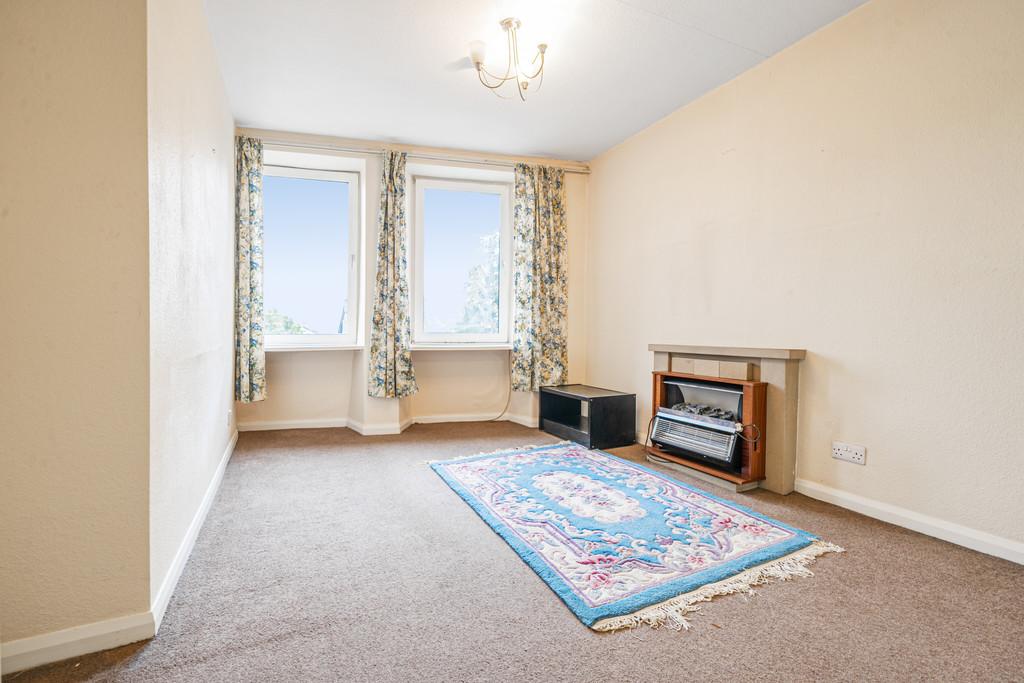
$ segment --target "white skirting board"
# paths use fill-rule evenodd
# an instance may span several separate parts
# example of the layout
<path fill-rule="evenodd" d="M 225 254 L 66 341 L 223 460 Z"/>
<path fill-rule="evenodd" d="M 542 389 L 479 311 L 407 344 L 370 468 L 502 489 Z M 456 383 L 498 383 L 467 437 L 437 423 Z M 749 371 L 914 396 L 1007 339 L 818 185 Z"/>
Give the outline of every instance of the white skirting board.
<path fill-rule="evenodd" d="M 234 450 L 238 436 L 237 430 L 232 435 L 185 536 L 182 540 L 171 567 L 164 579 L 149 611 L 69 628 L 0 644 L 0 673 L 6 674 L 86 654 L 116 647 L 152 638 L 157 632 L 175 587 L 194 547 L 195 542 L 221 484 L 226 467 Z"/>
<path fill-rule="evenodd" d="M 826 502 L 899 526 L 955 544 L 998 557 L 1020 564 L 1024 564 L 1024 543 L 980 531 L 944 520 L 811 481 L 798 478 L 795 483 L 795 490 L 809 497 Z M 647 433 L 637 432 L 637 444 L 643 444 Z"/>
<path fill-rule="evenodd" d="M 412 424 L 420 424 L 454 422 L 479 422 L 492 420 L 496 414 L 489 413 L 485 414 L 448 414 L 425 416 L 420 416 L 398 423 L 367 424 L 347 418 L 338 418 L 251 422 L 238 423 L 239 431 L 255 431 L 330 428 L 349 428 L 364 436 L 389 435 L 399 434 Z M 505 414 L 500 421 L 510 421 L 531 428 L 538 428 L 538 419 L 530 416 L 510 414 Z"/>
<path fill-rule="evenodd" d="M 208 486 L 203 498 L 181 543 L 170 568 L 163 581 L 151 607 L 156 629 L 158 631 L 168 604 L 193 549 L 197 538 L 215 498 L 222 482 L 226 468 L 237 443 L 239 432 L 235 431 L 227 444 L 217 468 Z"/>
<path fill-rule="evenodd" d="M 0 668 L 3 675 L 57 661 L 148 639 L 155 635 L 156 626 L 152 611 L 114 618 L 4 643 L 0 647 L 2 651 L 2 664 Z"/>
<path fill-rule="evenodd" d="M 357 431 L 354 421 L 344 418 L 333 419 L 326 419 L 292 420 L 276 421 L 238 422 L 238 428 L 239 432 L 297 429 L 343 428 L 351 428 Z"/>
<path fill-rule="evenodd" d="M 477 422 L 500 421 L 510 421 L 531 428 L 538 428 L 539 420 L 534 417 L 507 413 L 496 419 L 497 415 L 493 413 L 486 413 L 482 414 L 444 414 L 425 416 L 412 417 L 411 424 L 425 424 L 455 422 Z"/>
<path fill-rule="evenodd" d="M 899 526 L 943 540 L 1020 564 L 1024 564 L 1024 543 L 980 531 L 897 506 L 836 489 L 822 484 L 798 478 L 795 484 L 796 492 Z"/>

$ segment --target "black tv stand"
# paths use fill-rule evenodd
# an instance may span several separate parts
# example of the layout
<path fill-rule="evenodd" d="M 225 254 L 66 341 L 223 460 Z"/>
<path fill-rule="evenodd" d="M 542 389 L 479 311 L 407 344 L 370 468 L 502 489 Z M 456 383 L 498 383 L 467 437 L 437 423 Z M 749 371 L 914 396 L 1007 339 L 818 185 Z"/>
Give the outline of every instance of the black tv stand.
<path fill-rule="evenodd" d="M 540 388 L 540 426 L 542 430 L 565 439 L 571 440 L 593 449 L 604 449 L 628 445 L 635 442 L 635 419 L 636 399 L 635 395 L 579 384 L 572 384 Z"/>

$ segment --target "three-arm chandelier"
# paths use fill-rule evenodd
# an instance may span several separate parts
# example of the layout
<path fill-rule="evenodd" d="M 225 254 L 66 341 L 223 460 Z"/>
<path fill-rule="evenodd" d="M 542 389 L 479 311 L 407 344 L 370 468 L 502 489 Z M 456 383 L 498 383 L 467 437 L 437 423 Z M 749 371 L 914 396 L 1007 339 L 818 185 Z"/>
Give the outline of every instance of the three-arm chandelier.
<path fill-rule="evenodd" d="M 499 92 L 509 81 L 513 81 L 521 100 L 525 101 L 528 88 L 533 81 L 537 80 L 535 91 L 539 90 L 543 81 L 544 59 L 547 45 L 542 43 L 537 46 L 537 52 L 531 63 L 531 68 L 536 66 L 532 74 L 520 64 L 518 38 L 517 32 L 522 23 L 517 19 L 511 16 L 499 22 L 506 34 L 508 47 L 507 65 L 503 76 L 494 75 L 482 65 L 486 57 L 486 44 L 481 41 L 470 42 L 470 58 L 478 74 L 480 82 L 499 97 L 508 98 Z"/>

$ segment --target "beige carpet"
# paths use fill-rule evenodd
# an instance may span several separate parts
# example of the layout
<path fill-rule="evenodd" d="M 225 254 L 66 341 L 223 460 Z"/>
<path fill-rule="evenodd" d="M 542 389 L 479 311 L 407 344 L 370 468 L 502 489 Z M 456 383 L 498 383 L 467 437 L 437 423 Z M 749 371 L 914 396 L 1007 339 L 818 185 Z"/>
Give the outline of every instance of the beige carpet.
<path fill-rule="evenodd" d="M 690 632 L 645 629 L 602 635 L 585 628 L 507 545 L 425 465 L 423 461 L 555 440 L 545 434 L 507 423 L 416 425 L 399 437 L 361 437 L 345 429 L 243 433 L 219 493 L 156 639 L 6 677 L 10 681 L 568 681 L 917 681 L 1024 680 L 1024 567 L 957 547 L 794 494 L 787 498 L 766 492 L 724 495 L 846 547 L 846 554 L 823 556 L 811 567 L 817 576 L 761 587 L 756 597 L 731 596 L 705 605 Z"/>

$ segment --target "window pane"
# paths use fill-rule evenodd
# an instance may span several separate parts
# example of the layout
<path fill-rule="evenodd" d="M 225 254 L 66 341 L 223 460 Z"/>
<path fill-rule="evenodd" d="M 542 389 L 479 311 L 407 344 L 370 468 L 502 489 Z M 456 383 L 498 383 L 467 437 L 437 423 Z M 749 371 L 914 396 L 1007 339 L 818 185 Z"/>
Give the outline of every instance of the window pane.
<path fill-rule="evenodd" d="M 308 334 L 336 334 L 345 332 L 348 295 L 349 191 L 347 182 L 308 179 L 266 175 L 263 180 L 264 196 L 264 284 L 265 334 L 285 335 Z"/>
<path fill-rule="evenodd" d="M 491 334 L 499 332 L 500 254 L 501 196 L 493 193 L 445 190 L 429 188 L 424 190 L 423 205 L 423 330 L 430 334 Z"/>

